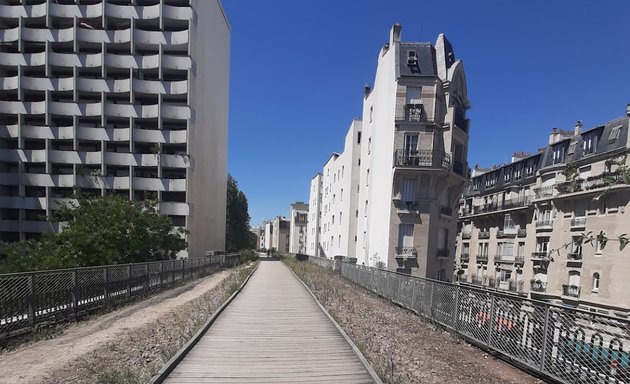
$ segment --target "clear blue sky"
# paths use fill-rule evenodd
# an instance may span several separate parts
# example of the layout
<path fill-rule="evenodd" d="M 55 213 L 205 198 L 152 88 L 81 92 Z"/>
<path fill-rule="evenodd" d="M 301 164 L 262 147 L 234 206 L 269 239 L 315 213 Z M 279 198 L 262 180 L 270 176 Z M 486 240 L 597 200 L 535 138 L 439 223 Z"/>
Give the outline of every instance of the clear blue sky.
<path fill-rule="evenodd" d="M 378 50 L 387 39 L 392 23 L 402 23 L 402 41 L 434 41 L 439 33 L 444 32 L 453 45 L 456 57 L 464 60 L 470 101 L 471 135 L 469 145 L 469 164 L 489 165 L 506 162 L 515 150 L 534 151 L 545 144 L 552 127 L 571 129 L 578 118 L 588 128 L 623 115 L 630 98 L 630 36 L 628 20 L 630 0 L 592 1 L 582 0 L 550 1 L 546 0 L 510 1 L 360 1 L 222 0 L 232 28 L 231 75 L 228 168 L 248 197 L 252 226 L 278 214 L 288 215 L 290 203 L 297 200 L 308 201 L 309 180 L 321 169 L 331 152 L 342 150 L 343 140 L 352 117 L 361 116 L 363 84 L 373 82 Z"/>

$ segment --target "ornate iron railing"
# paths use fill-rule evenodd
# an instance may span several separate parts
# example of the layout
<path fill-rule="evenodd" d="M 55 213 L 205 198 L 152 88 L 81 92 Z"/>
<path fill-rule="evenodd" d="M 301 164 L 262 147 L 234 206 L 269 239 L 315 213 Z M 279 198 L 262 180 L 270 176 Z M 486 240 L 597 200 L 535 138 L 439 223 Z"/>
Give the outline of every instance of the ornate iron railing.
<path fill-rule="evenodd" d="M 29 332 L 39 326 L 67 321 L 101 308 L 129 301 L 139 296 L 167 289 L 177 283 L 204 275 L 223 266 L 232 266 L 241 263 L 241 254 L 233 254 L 208 256 L 193 258 L 143 263 L 100 266 L 69 269 L 49 270 L 25 273 L 0 274 L 0 340 L 13 335 Z"/>
<path fill-rule="evenodd" d="M 397 246 L 395 249 L 396 257 L 413 258 L 417 257 L 417 252 L 415 247 Z"/>
<path fill-rule="evenodd" d="M 456 332 L 467 340 L 505 356 L 546 377 L 564 383 L 630 383 L 630 345 L 629 320 L 552 304 L 515 295 L 468 285 L 451 284 L 343 262 L 341 269 L 343 277 L 391 301 Z M 542 291 L 546 285 L 533 282 L 531 290 Z M 513 286 L 516 291 L 522 288 L 517 284 Z M 479 277 L 473 276 L 471 281 L 476 282 Z"/>
<path fill-rule="evenodd" d="M 443 151 L 431 150 L 414 150 L 396 149 L 394 155 L 394 166 L 420 168 L 439 168 L 450 169 L 451 162 L 450 159 L 450 155 Z"/>
<path fill-rule="evenodd" d="M 579 286 L 571 285 L 562 285 L 563 291 L 563 295 L 566 296 L 572 297 L 579 298 L 580 294 L 580 288 Z"/>

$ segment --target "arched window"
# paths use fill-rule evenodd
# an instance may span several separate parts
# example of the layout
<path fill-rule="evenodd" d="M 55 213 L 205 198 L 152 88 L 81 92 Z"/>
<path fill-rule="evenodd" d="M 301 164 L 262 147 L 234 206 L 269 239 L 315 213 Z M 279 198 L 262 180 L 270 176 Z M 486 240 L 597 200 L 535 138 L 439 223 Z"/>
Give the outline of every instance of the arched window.
<path fill-rule="evenodd" d="M 592 290 L 594 291 L 598 291 L 599 287 L 600 279 L 600 275 L 598 272 L 594 272 L 596 273 L 593 273 L 593 286 Z"/>

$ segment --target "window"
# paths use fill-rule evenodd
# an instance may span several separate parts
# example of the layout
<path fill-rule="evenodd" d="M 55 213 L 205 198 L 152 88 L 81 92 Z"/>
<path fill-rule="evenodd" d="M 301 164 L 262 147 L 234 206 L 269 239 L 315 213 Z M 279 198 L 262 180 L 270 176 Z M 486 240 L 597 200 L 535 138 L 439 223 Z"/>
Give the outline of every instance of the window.
<path fill-rule="evenodd" d="M 370 171 L 371 170 L 367 169 L 366 178 L 366 186 L 369 186 L 369 183 Z"/>
<path fill-rule="evenodd" d="M 409 202 L 413 202 L 416 200 L 415 197 L 416 193 L 415 192 L 416 180 L 414 179 L 403 179 L 402 191 L 401 195 L 402 201 L 406 203 Z"/>
<path fill-rule="evenodd" d="M 519 242 L 518 245 L 517 256 L 522 257 L 524 257 L 525 253 L 525 242 Z"/>
<path fill-rule="evenodd" d="M 567 155 L 570 155 L 574 153 L 578 142 L 574 140 L 572 140 L 567 150 Z"/>
<path fill-rule="evenodd" d="M 370 106 L 369 117 L 369 122 L 372 122 L 373 116 L 373 106 Z"/>
<path fill-rule="evenodd" d="M 410 87 L 408 86 L 406 90 L 406 104 L 420 104 L 421 100 L 421 88 L 419 87 Z"/>
<path fill-rule="evenodd" d="M 558 164 L 564 162 L 565 152 L 565 147 L 563 143 L 553 147 L 553 164 Z"/>
<path fill-rule="evenodd" d="M 341 172 L 341 176 L 343 179 L 344 175 L 345 166 L 342 166 Z"/>
<path fill-rule="evenodd" d="M 448 243 L 447 245 L 448 237 L 448 230 L 443 228 L 439 228 L 438 231 L 437 243 L 438 245 L 438 250 L 447 250 L 448 248 Z"/>
<path fill-rule="evenodd" d="M 401 247 L 413 247 L 414 244 L 413 239 L 413 234 L 414 224 L 399 224 L 399 238 L 398 245 Z"/>
<path fill-rule="evenodd" d="M 416 51 L 414 50 L 411 50 L 407 51 L 407 64 L 410 65 L 417 65 L 417 58 Z"/>
<path fill-rule="evenodd" d="M 357 135 L 357 144 L 360 144 L 361 142 L 361 136 L 362 132 L 358 132 Z"/>
<path fill-rule="evenodd" d="M 569 282 L 568 280 L 570 286 L 579 287 L 580 285 L 580 272 L 578 271 L 569 271 L 568 274 L 569 278 Z"/>
<path fill-rule="evenodd" d="M 591 154 L 595 152 L 597 148 L 598 137 L 597 132 L 593 132 L 593 133 L 586 134 L 583 138 L 583 154 L 586 155 Z"/>
<path fill-rule="evenodd" d="M 538 237 L 536 240 L 536 252 L 541 253 L 547 253 L 549 249 L 549 237 Z"/>
<path fill-rule="evenodd" d="M 340 194 L 340 202 L 343 202 L 343 189 L 342 187 Z"/>
<path fill-rule="evenodd" d="M 365 200 L 365 207 L 364 216 L 367 217 L 368 205 L 368 200 Z"/>
<path fill-rule="evenodd" d="M 613 127 L 609 135 L 609 143 L 615 142 L 619 137 L 622 126 L 616 126 L 614 127 Z"/>
<path fill-rule="evenodd" d="M 597 292 L 599 290 L 600 278 L 600 274 L 597 272 L 596 271 L 593 275 L 593 286 L 592 290 L 593 292 Z"/>
<path fill-rule="evenodd" d="M 504 217 L 504 229 L 513 229 L 515 228 L 515 224 L 510 214 L 506 214 Z"/>
<path fill-rule="evenodd" d="M 368 138 L 368 154 L 372 153 L 371 152 L 371 138 L 372 137 Z"/>

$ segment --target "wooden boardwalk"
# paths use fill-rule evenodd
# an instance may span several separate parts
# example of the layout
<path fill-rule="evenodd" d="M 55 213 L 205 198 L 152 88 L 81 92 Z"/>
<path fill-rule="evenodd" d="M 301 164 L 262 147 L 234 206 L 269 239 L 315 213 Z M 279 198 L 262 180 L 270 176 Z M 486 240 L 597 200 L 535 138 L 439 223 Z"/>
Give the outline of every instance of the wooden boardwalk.
<path fill-rule="evenodd" d="M 357 355 L 307 291 L 281 261 L 262 261 L 258 269 L 241 292 L 219 317 L 197 344 L 177 366 L 165 381 L 170 384 L 181 383 L 374 383 L 372 377 Z"/>

